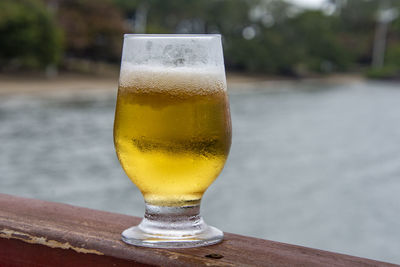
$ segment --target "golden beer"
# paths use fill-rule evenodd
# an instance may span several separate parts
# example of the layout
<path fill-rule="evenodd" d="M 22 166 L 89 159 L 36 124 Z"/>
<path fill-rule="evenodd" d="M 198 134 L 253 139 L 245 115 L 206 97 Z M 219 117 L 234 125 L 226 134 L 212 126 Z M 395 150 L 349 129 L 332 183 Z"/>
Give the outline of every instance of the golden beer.
<path fill-rule="evenodd" d="M 114 131 L 114 141 L 118 157 L 127 175 L 137 186 L 141 191 L 147 203 L 160 206 L 170 206 L 194 203 L 200 200 L 207 187 L 214 181 L 223 168 L 229 152 L 231 141 L 231 126 L 225 79 L 211 72 L 190 72 L 179 70 L 164 72 L 138 70 L 121 73 L 115 118 Z"/>

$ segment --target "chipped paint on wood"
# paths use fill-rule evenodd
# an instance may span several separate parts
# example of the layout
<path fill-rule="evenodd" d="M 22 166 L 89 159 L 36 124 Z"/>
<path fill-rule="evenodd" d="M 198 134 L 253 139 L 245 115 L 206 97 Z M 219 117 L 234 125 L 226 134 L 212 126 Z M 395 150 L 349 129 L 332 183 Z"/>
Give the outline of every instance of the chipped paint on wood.
<path fill-rule="evenodd" d="M 319 250 L 287 244 L 226 233 L 223 242 L 215 245 L 197 248 L 181 249 L 159 249 L 130 246 L 121 241 L 121 232 L 129 226 L 140 224 L 140 218 L 119 214 L 88 209 L 59 203 L 55 203 L 0 194 L 0 265 L 16 263 L 12 266 L 56 266 L 60 267 L 81 266 L 172 266 L 273 266 L 277 267 L 296 266 L 324 266 L 353 267 L 400 266 L 382 262 Z"/>
<path fill-rule="evenodd" d="M 185 261 L 189 260 L 193 258 L 193 255 L 187 255 L 182 253 L 169 251 L 168 254 L 169 254 L 168 259 L 176 261 L 187 262 Z M 214 260 L 206 257 L 205 256 L 203 260 L 202 258 L 202 264 L 206 265 L 207 266 L 235 266 L 234 264 L 229 262 L 223 261 Z"/>
<path fill-rule="evenodd" d="M 68 242 L 63 243 L 55 240 L 48 240 L 47 238 L 34 236 L 29 234 L 9 229 L 3 229 L 1 230 L 0 231 L 0 238 L 15 239 L 23 241 L 28 243 L 44 245 L 52 248 L 71 249 L 77 252 L 87 254 L 87 253 L 100 255 L 104 255 L 104 253 L 98 251 L 93 249 L 87 249 L 73 246 Z"/>

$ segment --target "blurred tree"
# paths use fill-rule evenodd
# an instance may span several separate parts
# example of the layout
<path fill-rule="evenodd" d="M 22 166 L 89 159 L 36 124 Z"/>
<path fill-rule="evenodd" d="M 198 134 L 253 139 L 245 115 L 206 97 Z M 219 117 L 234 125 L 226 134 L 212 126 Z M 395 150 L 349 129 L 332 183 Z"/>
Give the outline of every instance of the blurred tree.
<path fill-rule="evenodd" d="M 243 35 L 243 31 L 247 28 L 248 39 L 253 39 L 256 35 L 257 28 L 253 27 L 253 22 L 250 15 L 251 10 L 256 7 L 259 1 L 236 1 L 223 0 L 219 1 L 210 1 L 211 3 L 206 11 L 206 30 L 210 33 L 222 33 L 223 38 L 225 61 L 227 67 L 240 70 L 257 70 L 258 65 L 255 61 L 258 59 L 252 57 L 257 52 L 259 58 L 264 58 L 265 51 L 261 51 L 259 42 L 248 43 Z M 252 59 L 254 59 L 254 62 L 248 62 Z M 262 71 L 260 68 L 258 71 Z"/>
<path fill-rule="evenodd" d="M 187 32 L 198 33 L 205 33 L 205 21 L 207 14 L 207 12 L 212 2 L 219 2 L 214 0 L 175 0 L 171 1 L 159 0 L 114 0 L 117 6 L 122 10 L 129 21 L 134 32 L 138 32 L 137 26 L 138 19 L 144 11 L 146 14 L 146 28 L 143 30 L 147 33 L 183 33 Z"/>
<path fill-rule="evenodd" d="M 385 64 L 392 67 L 397 69 L 398 72 L 400 72 L 400 17 L 398 17 L 392 24 L 390 30 L 388 41 L 387 50 L 385 58 Z"/>
<path fill-rule="evenodd" d="M 337 37 L 339 30 L 338 19 L 332 16 L 327 16 L 322 13 L 322 11 L 306 11 L 289 20 L 286 28 L 290 29 L 291 33 L 289 33 L 286 42 L 293 44 L 295 50 L 299 50 L 296 55 L 299 56 L 295 65 L 303 64 L 310 70 L 320 72 L 329 72 L 335 70 L 345 70 L 353 59 L 350 53 L 347 52 L 345 47 L 340 43 Z"/>
<path fill-rule="evenodd" d="M 234 38 L 227 49 L 227 56 L 232 67 L 245 70 L 256 71 L 261 71 L 269 73 L 292 75 L 303 75 L 312 72 L 327 72 L 346 69 L 352 60 L 352 56 L 337 38 L 338 28 L 338 21 L 336 17 L 326 15 L 321 11 L 308 11 L 300 10 L 284 2 L 275 0 L 259 1 L 257 5 L 252 7 L 254 12 L 250 12 L 250 22 L 242 28 L 240 34 L 234 33 L 227 38 Z"/>
<path fill-rule="evenodd" d="M 362 65 L 370 65 L 372 58 L 372 54 L 375 32 L 377 24 L 377 19 L 379 7 L 383 0 L 358 0 L 344 1 L 340 1 L 341 11 L 338 15 L 340 32 L 338 37 L 345 46 L 348 51 L 353 54 L 354 54 L 354 62 Z M 400 2 L 396 0 L 386 1 L 392 6 L 400 7 Z"/>
<path fill-rule="evenodd" d="M 283 0 L 138 0 L 0 0 L 0 62 L 3 66 L 44 66 L 58 62 L 62 51 L 60 33 L 50 13 L 55 14 L 64 35 L 66 58 L 83 58 L 92 61 L 118 62 L 121 54 L 122 34 L 127 32 L 148 33 L 221 33 L 223 37 L 225 60 L 227 68 L 236 70 L 289 75 L 305 75 L 315 72 L 342 71 L 354 66 L 358 67 L 370 64 L 379 0 L 326 0 L 331 9 L 310 11 L 301 9 Z M 398 64 L 400 40 L 400 20 L 396 19 L 389 28 L 385 62 L 393 66 Z M 400 9 L 400 1 L 386 0 L 394 7 Z"/>
<path fill-rule="evenodd" d="M 0 68 L 4 70 L 10 69 L 31 68 L 41 68 L 58 63 L 62 52 L 61 32 L 54 22 L 52 15 L 47 11 L 46 7 L 42 2 L 34 0 L 0 0 Z"/>
<path fill-rule="evenodd" d="M 240 0 L 236 1 L 224 0 L 176 0 L 172 1 L 154 0 L 114 0 L 117 5 L 125 10 L 125 12 L 134 26 L 140 14 L 139 10 L 146 4 L 146 33 L 219 33 L 223 35 L 225 59 L 227 67 L 231 69 L 293 75 L 313 71 L 324 72 L 334 70 L 342 70 L 346 68 L 351 58 L 337 38 L 338 20 L 332 16 L 328 16 L 320 11 L 304 11 L 282 0 Z"/>
<path fill-rule="evenodd" d="M 341 33 L 340 37 L 343 42 L 351 53 L 355 54 L 356 63 L 369 65 L 372 59 L 372 49 L 376 25 L 376 12 L 378 9 L 379 1 L 373 0 L 374 1 L 360 0 L 354 0 L 348 1 L 342 7 L 341 12 L 339 17 Z"/>
<path fill-rule="evenodd" d="M 50 2 L 57 2 L 57 16 L 61 27 L 63 28 L 65 36 L 65 47 L 67 56 L 84 58 L 94 60 L 112 61 L 116 62 L 120 59 L 123 35 L 127 31 L 127 27 L 125 23 L 121 11 L 115 7 L 111 1 L 107 0 L 54 0 Z"/>

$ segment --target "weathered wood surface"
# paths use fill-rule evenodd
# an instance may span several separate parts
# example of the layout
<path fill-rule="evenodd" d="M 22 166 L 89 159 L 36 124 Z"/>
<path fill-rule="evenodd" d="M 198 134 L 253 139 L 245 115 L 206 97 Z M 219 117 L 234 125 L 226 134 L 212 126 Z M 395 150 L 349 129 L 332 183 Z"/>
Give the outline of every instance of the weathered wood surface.
<path fill-rule="evenodd" d="M 184 249 L 164 249 L 142 248 L 127 245 L 120 240 L 120 233 L 128 227 L 139 223 L 140 219 L 135 217 L 67 205 L 0 194 L 0 266 L 139 266 L 353 266 L 397 266 L 392 264 L 340 254 L 298 246 L 226 233 L 224 241 L 219 244 L 207 247 Z"/>

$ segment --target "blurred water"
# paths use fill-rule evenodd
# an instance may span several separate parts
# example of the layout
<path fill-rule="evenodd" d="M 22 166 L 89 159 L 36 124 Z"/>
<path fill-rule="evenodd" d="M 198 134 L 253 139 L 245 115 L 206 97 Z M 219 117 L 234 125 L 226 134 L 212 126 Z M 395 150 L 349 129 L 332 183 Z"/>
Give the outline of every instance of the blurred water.
<path fill-rule="evenodd" d="M 294 84 L 275 89 L 254 88 L 248 91 L 238 91 L 230 93 L 233 128 L 233 142 L 230 157 L 222 174 L 206 193 L 202 207 L 202 212 L 207 222 L 226 231 L 387 261 L 400 263 L 400 144 L 400 89 L 398 84 L 368 82 L 343 86 L 318 84 Z M 124 174 L 115 156 L 112 139 L 112 129 L 115 100 L 114 94 L 91 94 L 76 96 L 0 96 L 0 192 L 60 202 L 140 216 L 143 212 L 143 202 L 139 192 Z"/>

